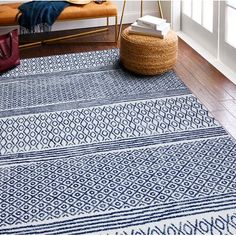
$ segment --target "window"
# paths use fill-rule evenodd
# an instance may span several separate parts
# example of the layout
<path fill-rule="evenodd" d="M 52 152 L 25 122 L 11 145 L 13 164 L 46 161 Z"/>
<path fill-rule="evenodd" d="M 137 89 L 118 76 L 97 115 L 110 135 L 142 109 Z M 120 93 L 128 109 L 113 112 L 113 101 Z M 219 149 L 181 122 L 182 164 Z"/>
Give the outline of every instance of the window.
<path fill-rule="evenodd" d="M 206 29 L 211 32 L 213 32 L 213 0 L 183 0 L 182 3 L 182 9 L 183 13 L 191 18 L 196 22 L 201 25 Z M 232 0 L 234 1 L 236 0 Z"/>
<path fill-rule="evenodd" d="M 236 0 L 230 0 L 226 2 L 225 15 L 226 15 L 225 24 L 225 41 L 232 46 L 236 48 L 236 26 L 235 28 L 236 22 Z"/>
<path fill-rule="evenodd" d="M 236 5 L 236 0 L 182 0 L 181 24 L 181 28 L 182 32 L 192 39 L 208 51 L 216 60 L 225 65 L 233 71 L 236 72 Z"/>

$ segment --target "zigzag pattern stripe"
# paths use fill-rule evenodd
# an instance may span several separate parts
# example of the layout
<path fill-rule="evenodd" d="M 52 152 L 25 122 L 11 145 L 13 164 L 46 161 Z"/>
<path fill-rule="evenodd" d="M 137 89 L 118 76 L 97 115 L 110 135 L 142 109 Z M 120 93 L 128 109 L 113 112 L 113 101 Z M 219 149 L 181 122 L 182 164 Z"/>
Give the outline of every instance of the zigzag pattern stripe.
<path fill-rule="evenodd" d="M 205 213 L 198 215 L 172 219 L 172 223 L 167 220 L 159 222 L 155 222 L 143 225 L 136 227 L 129 227 L 108 232 L 108 235 L 235 235 L 236 225 L 236 214 L 234 210 L 224 210 L 226 211 L 217 212 L 213 215 L 210 213 Z M 98 232 L 102 234 L 106 232 Z"/>

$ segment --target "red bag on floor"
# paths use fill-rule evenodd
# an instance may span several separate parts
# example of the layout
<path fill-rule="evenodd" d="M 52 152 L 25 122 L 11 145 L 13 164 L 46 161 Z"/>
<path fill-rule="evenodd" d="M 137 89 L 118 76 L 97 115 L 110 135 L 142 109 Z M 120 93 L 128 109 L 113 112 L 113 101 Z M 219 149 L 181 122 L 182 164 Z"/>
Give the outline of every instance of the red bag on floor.
<path fill-rule="evenodd" d="M 20 60 L 18 44 L 18 30 L 16 29 L 4 35 L 1 35 L 0 38 L 0 72 L 2 72 L 14 67 L 20 64 Z"/>

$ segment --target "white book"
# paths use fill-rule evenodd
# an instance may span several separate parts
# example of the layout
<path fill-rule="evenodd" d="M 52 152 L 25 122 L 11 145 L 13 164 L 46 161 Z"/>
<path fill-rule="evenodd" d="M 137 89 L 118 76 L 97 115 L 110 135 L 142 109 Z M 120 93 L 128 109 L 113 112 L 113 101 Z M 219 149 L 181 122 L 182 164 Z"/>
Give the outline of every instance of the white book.
<path fill-rule="evenodd" d="M 135 30 L 131 28 L 130 27 L 129 33 L 132 34 L 140 35 L 149 36 L 157 37 L 162 39 L 166 38 L 164 37 L 166 36 L 158 33 L 152 32 L 148 32 Z"/>
<path fill-rule="evenodd" d="M 155 29 L 154 29 L 140 25 L 136 22 L 134 22 L 131 26 L 132 30 L 136 30 L 140 32 L 152 33 L 156 34 L 157 33 L 162 35 L 166 35 L 169 32 L 170 28 L 170 23 L 165 23 L 159 26 Z"/>
<path fill-rule="evenodd" d="M 155 29 L 159 26 L 165 23 L 166 23 L 166 19 L 164 19 L 148 15 L 142 17 L 137 19 L 137 23 L 141 26 L 141 25 L 144 26 L 149 27 Z"/>

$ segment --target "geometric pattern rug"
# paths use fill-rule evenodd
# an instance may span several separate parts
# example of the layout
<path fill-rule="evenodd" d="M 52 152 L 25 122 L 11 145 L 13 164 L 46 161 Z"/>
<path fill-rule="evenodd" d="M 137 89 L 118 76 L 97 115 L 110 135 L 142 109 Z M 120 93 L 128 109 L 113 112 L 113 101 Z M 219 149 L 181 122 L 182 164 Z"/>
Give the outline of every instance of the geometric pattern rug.
<path fill-rule="evenodd" d="M 0 234 L 166 234 L 236 234 L 236 143 L 176 75 L 172 70 L 162 75 L 145 77 L 132 74 L 123 69 L 119 62 L 119 50 L 110 50 L 27 59 L 21 61 L 21 65 L 10 71 L 0 75 Z"/>

